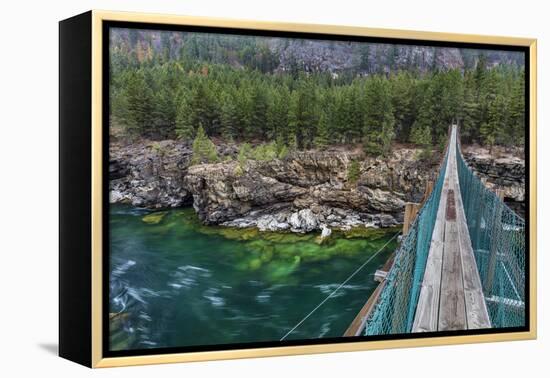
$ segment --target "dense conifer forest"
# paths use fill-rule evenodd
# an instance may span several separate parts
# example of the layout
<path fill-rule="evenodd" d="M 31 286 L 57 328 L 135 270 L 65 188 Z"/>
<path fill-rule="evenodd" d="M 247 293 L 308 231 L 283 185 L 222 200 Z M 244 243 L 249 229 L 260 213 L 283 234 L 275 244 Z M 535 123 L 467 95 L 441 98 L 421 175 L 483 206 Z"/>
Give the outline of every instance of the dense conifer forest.
<path fill-rule="evenodd" d="M 395 48 L 373 50 L 373 44 L 359 44 L 354 51 L 357 59 L 342 69 L 313 67 L 273 46 L 266 38 L 189 33 L 177 41 L 172 33 L 160 33 L 160 41 L 149 40 L 133 29 L 123 38 L 110 43 L 110 105 L 112 126 L 127 136 L 160 139 L 178 138 L 207 140 L 214 137 L 233 142 L 270 143 L 277 152 L 295 149 L 323 149 L 331 145 L 360 144 L 368 155 L 388 154 L 393 143 L 412 143 L 430 151 L 445 144 L 449 124 L 460 123 L 463 142 L 487 145 L 522 146 L 524 142 L 524 70 L 522 62 L 506 62 L 498 64 L 488 60 L 488 51 L 464 51 L 462 67 L 447 68 L 437 63 L 437 49 L 434 54 L 433 65 L 419 69 L 419 63 L 412 58 L 402 59 Z M 342 42 L 326 41 L 327 46 Z"/>

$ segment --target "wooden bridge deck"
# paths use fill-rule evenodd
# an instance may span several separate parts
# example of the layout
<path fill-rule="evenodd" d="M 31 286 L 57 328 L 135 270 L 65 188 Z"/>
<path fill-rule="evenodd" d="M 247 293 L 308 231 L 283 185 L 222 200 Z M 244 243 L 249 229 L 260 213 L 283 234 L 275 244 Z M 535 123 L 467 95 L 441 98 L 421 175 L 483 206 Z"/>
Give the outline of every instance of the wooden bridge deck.
<path fill-rule="evenodd" d="M 476 263 L 471 244 L 461 197 L 456 160 L 456 143 L 457 133 L 456 126 L 453 126 L 451 136 L 445 177 L 427 262 L 413 326 L 412 332 L 426 332 L 450 330 L 478 329 L 491 327 Z"/>

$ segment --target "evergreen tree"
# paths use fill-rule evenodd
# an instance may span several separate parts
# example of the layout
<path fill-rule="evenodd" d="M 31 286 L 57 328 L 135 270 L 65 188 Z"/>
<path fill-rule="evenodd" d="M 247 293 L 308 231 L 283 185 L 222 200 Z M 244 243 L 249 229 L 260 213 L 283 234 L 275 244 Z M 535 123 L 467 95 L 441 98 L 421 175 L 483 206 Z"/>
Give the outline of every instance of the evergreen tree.
<path fill-rule="evenodd" d="M 248 134 L 253 137 L 256 136 L 265 137 L 264 132 L 266 130 L 267 122 L 267 114 L 268 104 L 266 95 L 264 91 L 263 84 L 259 83 L 252 92 L 251 102 L 252 106 L 251 119 L 251 128 Z"/>
<path fill-rule="evenodd" d="M 365 110 L 365 116 L 363 136 L 363 148 L 367 154 L 387 154 L 390 150 L 392 140 L 394 136 L 394 121 L 390 90 L 387 82 L 382 77 L 376 77 L 370 81 L 366 89 Z"/>
<path fill-rule="evenodd" d="M 276 140 L 283 144 L 288 142 L 289 138 L 289 121 L 288 117 L 289 113 L 289 100 L 290 94 L 286 86 L 275 89 L 271 92 L 271 101 L 268 106 L 267 117 L 267 138 Z"/>
<path fill-rule="evenodd" d="M 129 132 L 136 134 L 143 134 L 149 132 L 148 128 L 152 122 L 153 98 L 152 92 L 145 80 L 145 76 L 142 70 L 138 70 L 130 73 L 125 89 L 126 91 L 125 95 L 127 103 L 127 116 L 124 122 Z"/>
<path fill-rule="evenodd" d="M 289 120 L 289 124 L 291 131 L 291 139 L 293 134 L 294 135 L 297 147 L 300 148 L 306 148 L 310 147 L 313 140 L 315 126 L 317 122 L 317 114 L 315 89 L 310 79 L 301 77 L 298 89 L 293 92 L 291 98 Z"/>
<path fill-rule="evenodd" d="M 327 147 L 329 143 L 329 129 L 328 125 L 327 118 L 324 112 L 320 116 L 317 126 L 316 135 L 314 142 L 315 147 L 320 148 L 318 149 L 323 149 Z"/>
<path fill-rule="evenodd" d="M 430 158 L 432 154 L 432 139 L 430 127 L 427 125 L 423 125 L 419 123 L 415 123 L 412 129 L 410 138 L 412 142 L 422 147 L 423 151 L 420 157 L 423 159 Z"/>
<path fill-rule="evenodd" d="M 480 112 L 480 108 L 479 104 L 476 100 L 474 81 L 467 77 L 465 84 L 463 107 L 463 113 L 460 133 L 463 140 L 467 142 L 472 142 L 474 137 L 475 137 L 479 126 Z"/>
<path fill-rule="evenodd" d="M 489 103 L 488 110 L 488 120 L 482 124 L 480 128 L 480 133 L 484 143 L 490 147 L 490 151 L 492 152 L 492 148 L 499 140 L 499 136 L 502 135 L 501 130 L 505 125 L 505 108 L 506 104 L 503 95 L 498 95 Z"/>
<path fill-rule="evenodd" d="M 189 140 L 193 138 L 195 134 L 195 127 L 194 120 L 191 116 L 193 109 L 192 111 L 191 105 L 187 96 L 182 95 L 179 101 L 176 112 L 176 134 L 179 138 Z"/>
<path fill-rule="evenodd" d="M 410 74 L 404 71 L 400 71 L 397 75 L 391 77 L 392 104 L 395 121 L 395 129 L 397 135 L 402 142 L 408 140 L 411 126 L 413 121 L 413 107 L 414 91 L 415 87 L 413 78 Z"/>
<path fill-rule="evenodd" d="M 218 158 L 216 148 L 212 141 L 208 137 L 205 132 L 204 128 L 199 124 L 197 131 L 196 136 L 193 142 L 193 149 L 192 164 L 206 163 L 210 163 L 217 162 Z"/>
<path fill-rule="evenodd" d="M 221 133 L 224 138 L 233 141 L 238 135 L 239 119 L 237 106 L 234 100 L 235 92 L 231 94 L 227 92 L 222 95 L 221 116 Z"/>
<path fill-rule="evenodd" d="M 526 131 L 525 126 L 525 96 L 524 75 L 524 71 L 522 70 L 514 82 L 508 108 L 509 110 L 509 128 L 505 131 L 510 137 L 509 144 L 516 144 L 523 145 Z"/>

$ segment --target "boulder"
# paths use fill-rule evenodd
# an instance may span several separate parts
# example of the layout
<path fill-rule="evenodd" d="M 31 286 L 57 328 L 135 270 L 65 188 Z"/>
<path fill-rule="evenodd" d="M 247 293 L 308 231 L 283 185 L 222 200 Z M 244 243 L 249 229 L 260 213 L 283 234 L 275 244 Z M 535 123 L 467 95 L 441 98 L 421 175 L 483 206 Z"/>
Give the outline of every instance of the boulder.
<path fill-rule="evenodd" d="M 308 232 L 312 231 L 318 227 L 319 223 L 317 218 L 313 212 L 309 209 L 302 209 L 292 214 L 289 219 L 289 223 L 293 232 Z"/>

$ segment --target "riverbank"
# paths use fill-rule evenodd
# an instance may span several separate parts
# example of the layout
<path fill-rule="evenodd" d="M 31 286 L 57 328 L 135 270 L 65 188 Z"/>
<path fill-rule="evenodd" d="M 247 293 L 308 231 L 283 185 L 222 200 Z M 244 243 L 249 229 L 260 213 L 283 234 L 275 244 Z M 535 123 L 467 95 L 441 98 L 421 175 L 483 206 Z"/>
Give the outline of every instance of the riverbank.
<path fill-rule="evenodd" d="M 110 147 L 110 202 L 153 209 L 187 206 L 192 205 L 203 224 L 246 228 L 255 227 L 263 231 L 289 231 L 303 233 L 315 230 L 326 233 L 330 230 L 347 230 L 357 227 L 390 227 L 402 224 L 404 203 L 421 201 L 426 181 L 433 180 L 439 158 L 437 153 L 430 159 L 422 159 L 421 150 L 407 145 L 396 145 L 389 156 L 376 158 L 364 156 L 360 149 L 353 146 L 333 147 L 323 151 L 300 151 L 290 153 L 283 157 L 266 160 L 238 160 L 239 145 L 215 141 L 220 163 L 191 165 L 192 149 L 187 142 L 172 140 L 158 141 L 138 140 L 128 146 L 114 141 Z M 525 196 L 524 181 L 524 162 L 517 151 L 496 150 L 499 154 L 491 155 L 482 147 L 468 146 L 464 148 L 466 159 L 487 182 L 488 186 L 504 188 L 506 201 L 521 215 Z"/>

